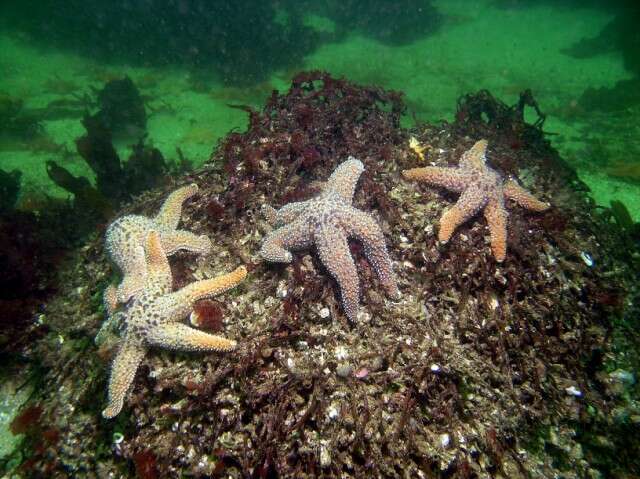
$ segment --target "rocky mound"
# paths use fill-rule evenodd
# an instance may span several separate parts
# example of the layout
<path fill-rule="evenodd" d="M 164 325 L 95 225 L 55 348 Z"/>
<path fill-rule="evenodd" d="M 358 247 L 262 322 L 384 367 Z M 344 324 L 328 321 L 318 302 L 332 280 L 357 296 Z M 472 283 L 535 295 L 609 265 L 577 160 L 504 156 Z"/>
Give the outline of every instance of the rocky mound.
<path fill-rule="evenodd" d="M 410 131 L 399 127 L 404 107 L 401 94 L 352 84 L 318 72 L 297 75 L 287 94 L 274 93 L 261 112 L 248 109 L 250 119 L 247 133 L 231 133 L 216 148 L 207 167 L 160 190 L 143 195 L 125 211 L 153 216 L 169 191 L 180 185 L 197 182 L 201 192 L 185 204 L 182 227 L 211 238 L 214 252 L 202 259 L 182 252 L 170 257 L 175 288 L 246 265 L 250 275 L 238 288 L 198 307 L 200 327 L 240 342 L 239 350 L 225 354 L 173 353 L 154 349 L 144 360 L 122 412 L 113 420 L 102 419 L 111 350 L 94 346 L 93 339 L 103 320 L 101 293 L 115 279 L 100 237 L 77 254 L 77 260 L 60 276 L 61 294 L 48 305 L 41 321 L 49 332 L 26 352 L 39 367 L 39 388 L 26 412 L 32 413 L 23 450 L 28 454 L 19 470 L 24 476 L 87 477 L 188 477 L 465 477 L 576 477 L 635 465 L 620 449 L 621 433 L 633 427 L 633 410 L 622 423 L 611 419 L 611 410 L 623 403 L 624 394 L 608 371 L 617 366 L 614 346 L 626 295 L 634 281 L 633 260 L 618 231 L 595 211 L 577 178 L 544 139 L 540 124 L 526 125 L 521 111 L 536 103 L 526 94 L 514 108 L 503 105 L 485 92 L 461 99 L 455 124 L 422 125 Z M 398 302 L 387 299 L 358 242 L 350 244 L 359 273 L 362 296 L 357 323 L 348 322 L 340 304 L 338 287 L 312 249 L 295 253 L 292 265 L 265 264 L 257 254 L 269 227 L 260 210 L 265 203 L 275 207 L 312 197 L 339 163 L 352 155 L 366 166 L 355 193 L 354 207 L 372 213 L 383 229 L 402 295 Z M 437 244 L 438 219 L 458 195 L 402 180 L 401 170 L 427 164 L 452 165 L 481 137 L 489 141 L 488 161 L 502 176 L 515 175 L 528 190 L 553 205 L 549 212 L 535 213 L 509 205 L 508 251 L 503 264 L 494 260 L 484 218 L 460 225 L 447 246 Z M 426 153 L 426 164 L 409 145 L 412 134 Z M 619 451 L 618 467 L 605 461 Z"/>

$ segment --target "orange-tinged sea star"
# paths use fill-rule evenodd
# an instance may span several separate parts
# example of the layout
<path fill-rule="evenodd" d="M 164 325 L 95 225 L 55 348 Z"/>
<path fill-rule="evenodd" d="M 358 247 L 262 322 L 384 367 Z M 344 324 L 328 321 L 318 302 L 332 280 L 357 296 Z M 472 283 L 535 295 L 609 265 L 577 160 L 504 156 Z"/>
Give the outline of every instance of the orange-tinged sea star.
<path fill-rule="evenodd" d="M 290 203 L 277 210 L 265 205 L 266 218 L 277 228 L 267 235 L 261 247 L 260 254 L 266 261 L 288 263 L 292 261 L 291 250 L 303 249 L 315 244 L 321 261 L 336 280 L 340 288 L 343 307 L 348 318 L 352 321 L 356 321 L 359 304 L 359 283 L 357 269 L 349 249 L 348 238 L 355 238 L 362 244 L 365 255 L 380 279 L 380 283 L 390 297 L 397 299 L 400 295 L 382 231 L 372 216 L 353 207 L 352 202 L 358 180 L 364 170 L 364 164 L 352 157 L 340 164 L 332 174 L 318 197 L 302 202 Z"/>
<path fill-rule="evenodd" d="M 171 193 L 164 202 L 158 214 L 153 218 L 137 215 L 127 215 L 115 220 L 107 229 L 105 246 L 112 259 L 121 270 L 123 275 L 123 280 L 114 293 L 112 286 L 106 289 L 104 299 L 105 305 L 108 311 L 113 310 L 118 302 L 123 303 L 142 289 L 146 276 L 143 245 L 148 232 L 152 230 L 158 231 L 164 250 L 168 256 L 179 250 L 185 250 L 201 254 L 209 253 L 212 244 L 206 235 L 199 236 L 188 231 L 177 229 L 181 215 L 183 202 L 197 193 L 198 189 L 197 185 L 192 184 L 180 188 Z"/>
<path fill-rule="evenodd" d="M 403 171 L 403 176 L 407 179 L 439 186 L 461 194 L 456 204 L 443 214 L 440 220 L 439 241 L 448 242 L 456 228 L 482 209 L 490 230 L 492 251 L 496 260 L 500 262 L 504 260 L 506 254 L 508 213 L 505 207 L 505 198 L 510 199 L 526 209 L 538 212 L 548 209 L 550 205 L 537 199 L 511 179 L 505 180 L 494 170 L 486 164 L 487 140 L 479 140 L 470 149 L 463 154 L 458 167 L 428 167 L 416 168 Z"/>
<path fill-rule="evenodd" d="M 194 329 L 180 322 L 193 308 L 195 302 L 201 299 L 218 295 L 238 285 L 247 275 L 246 269 L 243 265 L 230 273 L 211 279 L 196 281 L 172 293 L 172 275 L 159 233 L 152 230 L 147 237 L 144 249 L 144 257 L 146 268 L 146 279 L 141 293 L 135 296 L 131 303 L 124 311 L 115 313 L 120 316 L 120 323 L 123 330 L 120 345 L 112 364 L 108 390 L 108 404 L 102 413 L 105 418 L 112 418 L 120 412 L 123 406 L 124 399 L 132 384 L 137 370 L 149 347 L 153 346 L 175 350 L 190 351 L 231 351 L 237 346 L 235 341 Z"/>

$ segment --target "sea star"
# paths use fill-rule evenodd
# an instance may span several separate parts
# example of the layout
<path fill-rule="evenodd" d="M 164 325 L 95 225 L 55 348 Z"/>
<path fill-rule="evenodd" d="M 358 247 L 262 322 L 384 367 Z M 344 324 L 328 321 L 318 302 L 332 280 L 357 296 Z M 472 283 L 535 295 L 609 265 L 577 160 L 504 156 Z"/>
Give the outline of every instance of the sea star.
<path fill-rule="evenodd" d="M 439 241 L 448 242 L 455 229 L 482 209 L 489 227 L 493 254 L 498 262 L 504 261 L 506 253 L 507 231 L 507 212 L 504 199 L 510 199 L 526 209 L 538 212 L 548 209 L 550 204 L 537 199 L 511 179 L 505 180 L 494 170 L 486 164 L 487 140 L 480 140 L 475 143 L 472 148 L 464 153 L 457 168 L 439 167 L 426 167 L 404 170 L 402 173 L 405 178 L 443 187 L 447 189 L 461 194 L 456 204 L 443 214 L 440 220 Z"/>
<path fill-rule="evenodd" d="M 108 390 L 108 405 L 102 413 L 105 418 L 112 418 L 121 411 L 124 399 L 133 381 L 138 367 L 150 346 L 155 346 L 174 350 L 195 351 L 231 351 L 237 346 L 235 341 L 194 329 L 178 321 L 186 316 L 192 309 L 196 301 L 222 293 L 238 285 L 246 276 L 246 269 L 243 265 L 230 273 L 211 279 L 196 281 L 172 293 L 172 275 L 159 232 L 151 231 L 147 237 L 144 249 L 144 257 L 147 275 L 142 292 L 134 297 L 131 303 L 123 312 L 119 312 L 123 336 L 118 350 L 112 364 Z"/>
<path fill-rule="evenodd" d="M 321 261 L 336 280 L 340 288 L 343 307 L 349 320 L 356 321 L 359 302 L 359 283 L 356 266 L 349 250 L 348 238 L 355 238 L 363 245 L 364 253 L 379 277 L 380 282 L 389 296 L 397 299 L 400 294 L 396 281 L 382 231 L 372 216 L 353 207 L 352 202 L 358 180 L 364 170 L 362 162 L 350 156 L 349 159 L 338 166 L 332 174 L 318 197 L 302 202 L 290 203 L 277 210 L 265 205 L 265 214 L 269 222 L 277 228 L 267 235 L 259 253 L 266 261 L 288 263 L 292 261 L 291 250 L 307 248 L 315 244 Z"/>
<path fill-rule="evenodd" d="M 159 232 L 163 249 L 168 256 L 179 250 L 185 250 L 202 254 L 209 252 L 211 248 L 211 242 L 206 235 L 198 236 L 188 231 L 176 229 L 181 216 L 183 202 L 197 193 L 198 187 L 195 183 L 178 189 L 168 195 L 155 219 L 139 215 L 127 215 L 115 220 L 107 229 L 105 246 L 112 259 L 121 270 L 123 275 L 123 280 L 114 292 L 108 289 L 105 293 L 104 301 L 108 309 L 114 309 L 118 302 L 123 303 L 141 290 L 144 284 L 146 275 L 143 245 L 147 234 L 151 229 Z"/>

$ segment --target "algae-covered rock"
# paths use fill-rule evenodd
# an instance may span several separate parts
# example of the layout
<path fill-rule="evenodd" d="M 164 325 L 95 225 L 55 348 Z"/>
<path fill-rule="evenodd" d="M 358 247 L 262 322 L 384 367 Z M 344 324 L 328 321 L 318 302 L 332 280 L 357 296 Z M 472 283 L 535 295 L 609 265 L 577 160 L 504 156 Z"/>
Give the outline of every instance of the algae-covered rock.
<path fill-rule="evenodd" d="M 577 477 L 633 466 L 633 458 L 616 465 L 605 460 L 619 447 L 614 424 L 608 432 L 603 426 L 616 401 L 599 382 L 598 375 L 614 358 L 615 318 L 625 318 L 624 299 L 636 276 L 619 245 L 623 237 L 597 214 L 576 177 L 544 139 L 538 127 L 523 124 L 516 107 L 507 139 L 503 120 L 498 129 L 462 115 L 456 124 L 421 125 L 410 131 L 401 128 L 402 94 L 352 84 L 316 71 L 298 75 L 287 94 L 274 93 L 262 111 L 251 111 L 247 133 L 230 133 L 216 148 L 203 169 L 138 198 L 123 213 L 154 215 L 170 189 L 196 182 L 200 193 L 183 205 L 183 228 L 209 237 L 214 248 L 204 259 L 178 252 L 170 258 L 175 289 L 245 264 L 249 274 L 242 284 L 199 310 L 191 321 L 239 342 L 236 352 L 220 354 L 180 353 L 152 350 L 144 359 L 121 413 L 113 420 L 102 419 L 111 352 L 90 342 L 104 319 L 100 297 L 113 276 L 100 237 L 77 253 L 75 261 L 60 275 L 61 292 L 45 309 L 49 334 L 29 348 L 28 354 L 45 372 L 35 401 L 43 408 L 37 428 L 57 431 L 53 439 L 30 437 L 31 457 L 20 469 L 25 476 L 51 475 L 78 477 L 138 476 L 143 477 L 488 477 Z M 365 167 L 354 196 L 353 207 L 372 214 L 384 234 L 401 294 L 400 300 L 388 299 L 360 244 L 350 242 L 362 292 L 357 320 L 349 322 L 340 304 L 339 289 L 313 248 L 294 251 L 292 264 L 264 263 L 257 254 L 270 226 L 261 213 L 264 203 L 277 207 L 314 197 L 335 168 L 352 155 Z M 490 141 L 486 160 L 499 174 L 516 176 L 526 170 L 526 189 L 553 205 L 549 211 L 535 213 L 509 204 L 507 257 L 499 264 L 492 255 L 485 219 L 461 224 L 445 246 L 437 243 L 438 219 L 458 196 L 436 188 L 403 181 L 401 171 L 423 164 L 409 144 L 410 137 L 422 144 L 426 162 L 439 166 L 456 165 L 460 156 L 482 137 Z M 605 437 L 611 444 L 599 447 L 596 460 L 589 447 L 595 437 Z"/>

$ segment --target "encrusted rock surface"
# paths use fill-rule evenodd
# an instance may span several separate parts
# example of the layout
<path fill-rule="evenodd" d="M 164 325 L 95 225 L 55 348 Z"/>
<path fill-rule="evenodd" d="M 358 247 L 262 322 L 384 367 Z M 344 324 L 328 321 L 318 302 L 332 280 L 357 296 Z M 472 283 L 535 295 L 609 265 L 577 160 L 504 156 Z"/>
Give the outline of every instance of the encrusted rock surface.
<path fill-rule="evenodd" d="M 61 294 L 47 306 L 42 321 L 49 332 L 24 353 L 41 367 L 40 385 L 31 402 L 43 410 L 27 437 L 24 462 L 15 473 L 27 477 L 210 477 L 480 477 L 595 477 L 615 470 L 607 458 L 620 447 L 620 433 L 639 423 L 640 410 L 633 410 L 633 378 L 625 371 L 611 375 L 610 371 L 637 366 L 636 359 L 617 350 L 625 321 L 631 314 L 638 259 L 620 247 L 622 239 L 588 199 L 580 183 L 534 127 L 514 119 L 509 130 L 476 119 L 460 105 L 456 124 L 422 125 L 410 131 L 400 128 L 401 95 L 374 88 L 364 88 L 315 72 L 298 75 L 287 94 L 272 96 L 262 112 L 251 111 L 248 132 L 230 134 L 215 150 L 208 166 L 164 189 L 142 195 L 125 213 L 154 213 L 168 192 L 182 184 L 198 183 L 199 194 L 184 204 L 183 227 L 211 238 L 214 250 L 204 259 L 181 253 L 170 258 L 176 288 L 246 263 L 250 273 L 244 283 L 205 308 L 197 318 L 213 332 L 239 341 L 238 351 L 224 355 L 151 351 L 143 362 L 123 411 L 114 421 L 103 420 L 110 351 L 97 349 L 91 340 L 102 323 L 101 295 L 114 273 L 105 256 L 101 237 L 80 251 L 61 277 Z M 271 265 L 258 258 L 260 243 L 269 230 L 259 206 L 309 199 L 320 190 L 318 184 L 351 154 L 366 165 L 355 195 L 353 206 L 373 214 L 385 235 L 403 298 L 394 303 L 381 294 L 377 278 L 355 241 L 350 246 L 359 269 L 362 296 L 357 323 L 348 322 L 338 302 L 337 287 L 312 250 L 297 253 L 291 265 Z M 490 140 L 490 165 L 504 175 L 516 175 L 530 192 L 554 205 L 547 213 L 532 213 L 509 204 L 509 250 L 503 264 L 493 259 L 485 220 L 462 224 L 448 245 L 437 245 L 437 221 L 456 195 L 402 180 L 401 170 L 422 165 L 408 142 L 413 134 L 425 148 L 426 162 L 441 166 L 451 165 L 481 137 Z M 628 469 L 638 462 L 629 456 L 617 465 Z M 627 418 L 616 422 L 614 408 Z"/>

